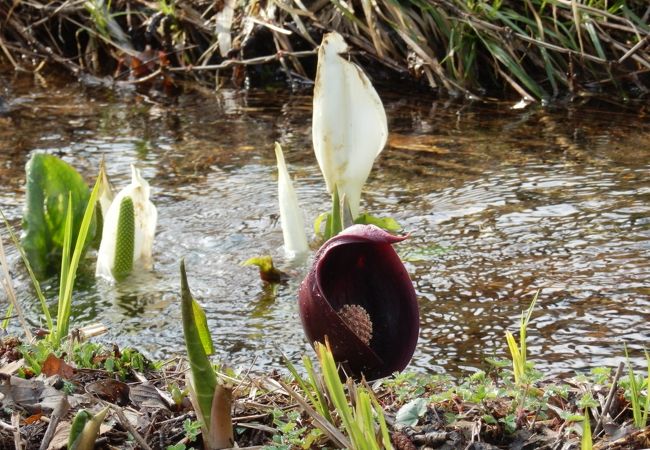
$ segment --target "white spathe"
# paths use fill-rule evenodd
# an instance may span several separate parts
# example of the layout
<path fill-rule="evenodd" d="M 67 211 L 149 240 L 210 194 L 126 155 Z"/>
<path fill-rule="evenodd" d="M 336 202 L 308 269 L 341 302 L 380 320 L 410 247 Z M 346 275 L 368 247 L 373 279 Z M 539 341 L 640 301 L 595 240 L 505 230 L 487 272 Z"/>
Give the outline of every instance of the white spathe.
<path fill-rule="evenodd" d="M 115 263 L 115 255 L 117 240 L 118 222 L 122 200 L 127 197 L 131 198 L 134 210 L 134 241 L 133 264 L 134 269 L 140 268 L 150 270 L 153 266 L 152 250 L 157 220 L 157 209 L 149 199 L 150 195 L 150 187 L 147 181 L 141 176 L 140 171 L 131 164 L 132 174 L 132 181 L 115 196 L 104 218 L 102 237 L 98 254 L 96 270 L 96 275 L 114 281 L 113 270 Z"/>
<path fill-rule="evenodd" d="M 370 172 L 375 159 L 383 149 L 388 135 L 386 115 L 381 100 L 368 78 L 358 66 L 348 61 L 344 54 L 349 48 L 340 34 L 333 32 L 325 35 L 320 46 L 314 92 L 312 134 L 315 154 L 326 182 L 328 191 L 333 194 L 333 187 L 337 186 L 341 199 L 345 195 L 349 203 L 353 218 L 358 216 L 361 190 Z"/>
<path fill-rule="evenodd" d="M 304 224 L 303 213 L 299 206 L 298 200 L 290 177 L 285 162 L 282 149 L 279 143 L 275 143 L 275 152 L 277 161 L 278 173 L 278 193 L 280 213 L 280 217 L 284 241 L 284 248 L 290 257 L 296 256 L 307 253 L 309 249 Z"/>

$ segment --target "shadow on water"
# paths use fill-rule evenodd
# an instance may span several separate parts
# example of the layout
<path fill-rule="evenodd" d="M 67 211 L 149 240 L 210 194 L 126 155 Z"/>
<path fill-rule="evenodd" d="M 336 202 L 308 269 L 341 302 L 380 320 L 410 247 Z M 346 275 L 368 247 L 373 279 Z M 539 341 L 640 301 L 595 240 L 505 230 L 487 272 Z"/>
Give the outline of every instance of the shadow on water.
<path fill-rule="evenodd" d="M 397 248 L 414 280 L 420 300 L 422 329 L 413 367 L 454 374 L 484 366 L 484 357 L 506 357 L 504 330 L 517 328 L 518 319 L 537 289 L 543 289 L 530 329 L 529 347 L 533 358 L 555 374 L 613 363 L 622 357 L 624 340 L 638 357 L 642 346 L 650 346 L 650 177 L 650 122 L 639 112 L 587 109 L 513 111 L 506 105 L 459 105 L 384 93 L 391 135 L 367 185 L 364 197 L 366 210 L 397 218 L 411 237 Z M 183 343 L 180 323 L 178 261 L 184 256 L 193 293 L 205 307 L 221 359 L 256 368 L 279 363 L 281 351 L 295 358 L 307 349 L 297 314 L 296 293 L 306 267 L 293 267 L 289 284 L 272 287 L 262 285 L 255 270 L 239 265 L 250 256 L 271 253 L 280 265 L 287 264 L 282 258 L 282 235 L 278 224 L 273 141 L 282 143 L 308 222 L 329 206 L 323 183 L 311 149 L 310 95 L 290 95 L 284 92 L 221 92 L 209 95 L 187 94 L 165 104 L 127 90 L 108 91 L 91 89 L 54 78 L 45 87 L 28 78 L 1 77 L 3 104 L 0 113 L 0 202 L 14 225 L 18 225 L 24 196 L 24 166 L 32 151 L 57 153 L 91 180 L 102 155 L 116 187 L 127 185 L 130 163 L 137 164 L 151 183 L 160 218 L 155 245 L 155 269 L 115 286 L 93 279 L 93 255 L 85 261 L 74 300 L 73 321 L 77 326 L 99 320 L 110 328 L 103 340 L 139 347 L 158 359 L 182 352 Z M 40 312 L 24 271 L 13 269 L 20 297 L 35 326 Z M 52 281 L 45 291 L 52 302 L 58 289 Z M 11 248 L 9 258 L 17 268 L 19 258 Z"/>

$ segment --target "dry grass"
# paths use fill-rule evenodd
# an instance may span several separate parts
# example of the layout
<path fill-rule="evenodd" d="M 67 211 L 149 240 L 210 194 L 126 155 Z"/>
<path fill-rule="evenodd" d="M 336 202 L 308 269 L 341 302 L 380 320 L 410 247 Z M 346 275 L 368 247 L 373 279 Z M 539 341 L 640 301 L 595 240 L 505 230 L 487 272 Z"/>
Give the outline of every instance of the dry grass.
<path fill-rule="evenodd" d="M 315 49 L 323 32 L 334 29 L 342 33 L 354 48 L 354 54 L 375 76 L 395 80 L 404 78 L 429 86 L 441 94 L 475 97 L 515 95 L 534 101 L 605 93 L 623 98 L 647 95 L 650 84 L 649 26 L 650 6 L 644 0 L 341 0 L 279 0 L 236 2 L 232 0 L 155 0 L 70 0 L 64 1 L 25 0 L 0 4 L 0 54 L 18 70 L 39 71 L 46 62 L 55 63 L 76 74 L 111 75 L 113 79 L 133 83 L 161 82 L 167 88 L 189 78 L 211 87 L 229 81 L 241 87 L 246 80 L 263 84 L 279 74 L 290 81 L 310 80 L 313 75 Z"/>

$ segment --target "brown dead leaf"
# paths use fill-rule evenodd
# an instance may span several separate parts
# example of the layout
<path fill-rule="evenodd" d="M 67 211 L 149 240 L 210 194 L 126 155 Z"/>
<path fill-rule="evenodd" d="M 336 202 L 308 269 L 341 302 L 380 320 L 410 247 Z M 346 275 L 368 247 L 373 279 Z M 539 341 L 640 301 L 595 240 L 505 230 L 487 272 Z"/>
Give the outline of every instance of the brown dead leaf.
<path fill-rule="evenodd" d="M 594 446 L 594 450 L 602 450 L 606 449 L 611 450 L 644 449 L 650 448 L 650 426 L 647 426 L 646 428 L 634 431 L 624 437 L 613 441 L 602 441 Z"/>
<path fill-rule="evenodd" d="M 148 384 L 137 384 L 130 387 L 130 398 L 133 404 L 140 408 L 144 407 L 169 409 L 169 405 L 167 403 L 161 396 L 155 386 Z"/>
<path fill-rule="evenodd" d="M 21 367 L 24 367 L 25 362 L 24 359 L 19 359 L 19 360 L 11 362 L 11 363 L 4 365 L 0 368 L 0 374 L 8 375 L 12 375 L 16 374 Z"/>
<path fill-rule="evenodd" d="M 37 411 L 40 409 L 51 410 L 57 405 L 64 393 L 50 386 L 45 385 L 41 380 L 28 380 L 13 376 L 0 376 L 2 383 L 0 383 L 0 393 L 4 396 L 2 402 L 4 406 L 18 405 L 30 411 Z"/>
<path fill-rule="evenodd" d="M 68 421 L 59 423 L 57 427 L 53 437 L 48 446 L 48 450 L 58 450 L 67 447 L 70 432 L 71 428 L 71 423 Z"/>
<path fill-rule="evenodd" d="M 87 393 L 95 395 L 103 400 L 122 406 L 123 406 L 129 403 L 129 387 L 126 383 L 108 378 L 96 381 L 89 384 L 85 387 Z"/>
<path fill-rule="evenodd" d="M 65 379 L 69 379 L 73 377 L 75 372 L 74 368 L 66 363 L 63 359 L 57 357 L 52 353 L 50 353 L 42 365 L 41 369 L 42 373 L 49 377 L 49 376 L 58 375 Z"/>
<path fill-rule="evenodd" d="M 42 412 L 38 412 L 28 417 L 23 421 L 23 425 L 29 425 L 39 421 L 43 416 Z"/>

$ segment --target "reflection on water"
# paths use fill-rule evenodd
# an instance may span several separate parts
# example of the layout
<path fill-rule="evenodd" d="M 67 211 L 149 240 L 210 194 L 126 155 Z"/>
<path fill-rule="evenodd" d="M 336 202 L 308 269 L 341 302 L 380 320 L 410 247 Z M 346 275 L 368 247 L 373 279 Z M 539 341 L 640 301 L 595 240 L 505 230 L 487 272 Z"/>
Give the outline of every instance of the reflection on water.
<path fill-rule="evenodd" d="M 364 196 L 367 211 L 396 217 L 412 237 L 397 248 L 414 280 L 420 300 L 423 329 L 413 365 L 422 370 L 455 373 L 483 366 L 485 356 L 505 357 L 504 329 L 516 329 L 520 314 L 538 288 L 543 290 L 530 329 L 529 347 L 535 361 L 545 361 L 555 373 L 613 363 L 621 357 L 625 340 L 639 357 L 642 346 L 650 346 L 650 145 L 650 125 L 643 114 L 580 109 L 512 111 L 505 106 L 453 105 L 384 94 L 391 133 L 388 146 L 375 166 Z M 279 92 L 188 94 L 165 104 L 129 91 L 92 90 L 54 78 L 47 87 L 33 84 L 33 79 L 0 77 L 5 102 L 0 113 L 0 202 L 14 224 L 18 226 L 23 199 L 24 165 L 32 151 L 45 151 L 59 155 L 91 179 L 103 154 L 116 187 L 129 183 L 129 165 L 135 161 L 151 184 L 159 214 L 154 273 L 140 274 L 115 287 L 93 279 L 93 259 L 85 261 L 74 302 L 75 325 L 100 320 L 111 329 L 105 340 L 140 347 L 156 358 L 182 352 L 183 343 L 180 319 L 178 261 L 184 256 L 193 293 L 205 307 L 220 356 L 231 363 L 258 368 L 279 362 L 280 351 L 295 358 L 307 349 L 297 314 L 296 293 L 306 268 L 282 261 L 282 237 L 277 218 L 273 141 L 281 142 L 307 218 L 314 218 L 329 205 L 310 144 L 310 97 Z M 268 253 L 293 276 L 287 284 L 271 287 L 262 285 L 255 270 L 240 265 L 247 257 Z M 16 285 L 33 324 L 38 324 L 39 311 L 25 273 L 15 267 Z M 53 280 L 44 287 L 52 300 L 58 289 Z M 17 253 L 11 248 L 9 258 L 18 267 Z"/>

